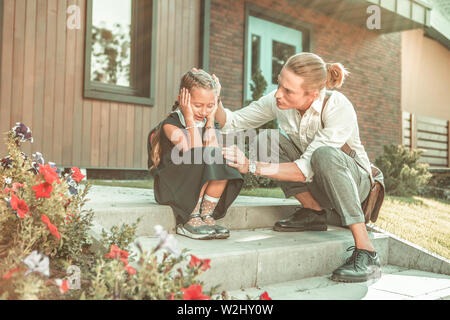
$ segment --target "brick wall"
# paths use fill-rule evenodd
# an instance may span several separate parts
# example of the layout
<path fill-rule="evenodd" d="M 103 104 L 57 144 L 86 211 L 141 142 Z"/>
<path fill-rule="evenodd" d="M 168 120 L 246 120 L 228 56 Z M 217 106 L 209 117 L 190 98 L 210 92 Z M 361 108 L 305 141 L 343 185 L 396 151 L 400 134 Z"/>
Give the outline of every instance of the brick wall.
<path fill-rule="evenodd" d="M 363 29 L 348 24 L 303 7 L 293 0 L 257 0 L 246 1 L 312 25 L 312 52 L 318 54 L 327 62 L 341 62 L 351 73 L 344 85 L 339 90 L 349 98 L 357 112 L 361 138 L 372 162 L 381 153 L 383 144 L 394 143 L 401 143 L 401 33 L 378 35 Z M 224 104 L 231 109 L 242 108 L 243 92 L 244 66 L 245 0 L 211 0 L 210 72 L 217 74 L 221 80 Z"/>

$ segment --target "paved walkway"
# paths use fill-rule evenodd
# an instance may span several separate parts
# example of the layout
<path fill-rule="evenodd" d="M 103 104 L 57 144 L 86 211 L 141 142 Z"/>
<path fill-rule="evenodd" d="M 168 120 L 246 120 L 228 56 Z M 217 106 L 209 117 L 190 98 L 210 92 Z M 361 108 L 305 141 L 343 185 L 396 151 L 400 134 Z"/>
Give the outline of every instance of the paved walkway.
<path fill-rule="evenodd" d="M 320 277 L 307 278 L 295 281 L 242 290 L 230 291 L 228 295 L 241 299 L 245 299 L 247 294 L 252 297 L 256 297 L 265 291 L 269 292 L 271 298 L 275 300 L 391 300 L 435 300 L 439 299 L 450 300 L 450 276 L 416 270 L 410 270 L 401 267 L 388 265 L 381 268 L 383 272 L 381 279 L 375 282 L 353 283 L 341 283 L 335 282 L 329 279 L 329 275 Z"/>

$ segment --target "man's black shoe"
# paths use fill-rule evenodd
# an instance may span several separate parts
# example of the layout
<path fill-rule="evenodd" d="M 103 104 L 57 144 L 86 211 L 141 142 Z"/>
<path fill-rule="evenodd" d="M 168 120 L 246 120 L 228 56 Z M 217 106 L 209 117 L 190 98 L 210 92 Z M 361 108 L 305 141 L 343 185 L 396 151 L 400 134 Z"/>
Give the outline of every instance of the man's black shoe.
<path fill-rule="evenodd" d="M 294 213 L 290 218 L 276 222 L 273 228 L 275 231 L 286 232 L 313 231 L 327 231 L 327 223 L 326 212 L 327 211 L 323 210 L 319 212 L 314 210 L 305 208 L 301 208 Z"/>
<path fill-rule="evenodd" d="M 381 273 L 380 260 L 377 253 L 375 251 L 371 252 L 366 250 L 355 248 L 357 247 L 353 246 L 347 249 L 347 251 L 354 250 L 352 254 L 343 265 L 334 271 L 331 277 L 331 280 L 342 282 L 363 282 L 367 281 L 371 279 L 378 279 L 381 277 Z"/>

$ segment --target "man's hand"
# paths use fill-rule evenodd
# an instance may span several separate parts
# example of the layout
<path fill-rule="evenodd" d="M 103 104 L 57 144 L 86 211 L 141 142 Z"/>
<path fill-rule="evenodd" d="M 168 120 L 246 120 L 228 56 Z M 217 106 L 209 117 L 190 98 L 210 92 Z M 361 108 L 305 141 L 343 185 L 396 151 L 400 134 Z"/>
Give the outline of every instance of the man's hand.
<path fill-rule="evenodd" d="M 249 161 L 243 152 L 235 145 L 234 145 L 230 147 L 225 147 L 222 149 L 222 153 L 225 159 L 229 161 L 227 164 L 232 167 L 237 168 L 240 173 L 245 174 L 248 172 L 249 166 Z"/>
<path fill-rule="evenodd" d="M 218 77 L 214 74 L 212 74 L 212 78 L 213 78 L 216 84 L 216 96 L 219 97 L 220 97 L 221 91 L 221 85 Z"/>

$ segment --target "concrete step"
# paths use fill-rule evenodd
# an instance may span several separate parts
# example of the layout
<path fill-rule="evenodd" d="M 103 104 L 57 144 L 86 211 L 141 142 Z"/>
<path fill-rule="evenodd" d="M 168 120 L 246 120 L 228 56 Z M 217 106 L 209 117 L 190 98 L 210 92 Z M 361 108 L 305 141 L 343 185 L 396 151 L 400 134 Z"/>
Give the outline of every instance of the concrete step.
<path fill-rule="evenodd" d="M 382 278 L 376 281 L 369 281 L 361 283 L 341 283 L 330 280 L 330 275 L 309 278 L 263 286 L 231 291 L 227 292 L 229 296 L 239 299 L 246 299 L 247 295 L 251 297 L 259 297 L 265 290 L 273 300 L 437 300 L 439 299 L 450 300 L 450 276 L 434 273 L 404 268 L 391 265 L 382 266 Z"/>
<path fill-rule="evenodd" d="M 273 231 L 272 227 L 275 222 L 290 215 L 300 205 L 293 199 L 262 198 L 239 196 L 228 211 L 227 216 L 218 222 L 232 230 L 229 240 L 194 240 L 175 234 L 180 249 L 186 248 L 193 254 L 203 259 L 211 259 L 211 268 L 200 277 L 208 287 L 220 284 L 219 290 L 226 290 L 239 297 L 240 289 L 245 289 L 243 299 L 246 294 L 257 296 L 267 290 L 273 299 L 431 299 L 449 298 L 448 277 L 450 273 L 450 261 L 373 226 L 368 226 L 369 234 L 385 268 L 383 277 L 374 284 L 346 284 L 334 282 L 328 279 L 332 271 L 341 265 L 351 253 L 346 253 L 346 248 L 354 244 L 353 237 L 348 229 L 335 226 L 339 222 L 328 215 L 328 230 L 324 232 L 306 232 L 282 233 Z M 159 240 L 154 234 L 154 225 L 161 225 L 171 233 L 175 233 L 175 217 L 170 207 L 158 205 L 154 199 L 153 190 L 117 187 L 93 186 L 90 192 L 87 207 L 94 210 L 94 226 L 91 231 L 95 239 L 100 239 L 101 230 L 125 223 L 131 224 L 139 217 L 143 218 L 137 230 L 137 240 L 145 250 L 149 251 L 157 245 Z M 430 287 L 431 283 L 437 284 Z"/>
<path fill-rule="evenodd" d="M 183 236 L 175 235 L 180 249 L 185 248 L 189 249 L 191 253 L 202 259 L 211 259 L 211 268 L 201 275 L 201 280 L 209 287 L 220 284 L 220 290 L 234 290 L 268 285 L 328 274 L 344 263 L 345 259 L 352 254 L 345 249 L 354 244 L 352 235 L 348 229 L 337 227 L 330 227 L 326 232 L 306 232 L 284 233 L 276 232 L 270 229 L 242 230 L 232 231 L 230 238 L 223 240 L 194 240 Z M 380 256 L 383 265 L 387 264 L 389 252 L 388 243 L 389 237 L 379 233 L 370 233 L 372 242 Z M 159 242 L 159 238 L 142 236 L 136 240 L 147 251 L 151 251 Z"/>
<path fill-rule="evenodd" d="M 147 189 L 101 186 L 93 186 L 89 193 L 90 200 L 86 204 L 86 208 L 95 210 L 94 221 L 109 230 L 112 226 L 119 226 L 124 223 L 131 224 L 139 217 L 143 218 L 137 230 L 137 236 L 150 236 L 154 235 L 154 231 L 153 226 L 158 224 L 162 226 L 171 233 L 175 233 L 176 221 L 172 209 L 168 206 L 163 206 L 156 203 L 154 196 L 153 189 Z M 231 230 L 237 230 L 272 227 L 276 221 L 287 217 L 293 213 L 299 206 L 299 202 L 294 199 L 264 198 L 243 196 L 239 196 L 228 210 L 226 216 L 218 222 Z"/>

